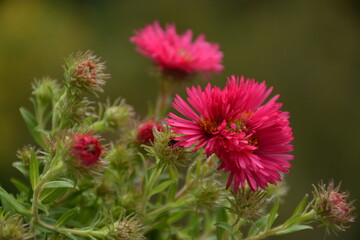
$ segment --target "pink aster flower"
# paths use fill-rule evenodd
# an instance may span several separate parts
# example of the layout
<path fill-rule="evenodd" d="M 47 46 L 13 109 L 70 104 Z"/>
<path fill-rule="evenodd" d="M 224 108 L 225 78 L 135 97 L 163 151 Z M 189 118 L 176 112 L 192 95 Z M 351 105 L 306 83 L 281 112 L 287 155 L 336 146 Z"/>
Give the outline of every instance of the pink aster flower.
<path fill-rule="evenodd" d="M 219 45 L 205 41 L 205 35 L 201 35 L 192 43 L 192 31 L 188 30 L 182 34 L 177 34 L 175 25 L 169 24 L 167 25 L 164 31 L 156 20 L 153 24 L 148 25 L 144 28 L 135 32 L 135 35 L 130 40 L 137 45 L 137 49 L 140 53 L 149 58 L 159 65 L 160 69 L 167 72 L 171 72 L 189 74 L 199 72 L 209 76 L 211 72 L 220 72 L 223 68 L 221 63 L 223 55 L 221 51 L 219 51 Z"/>
<path fill-rule="evenodd" d="M 102 147 L 99 143 L 98 139 L 97 139 L 90 135 L 84 134 L 79 134 L 74 136 L 74 141 L 71 149 L 73 154 L 80 164 L 86 167 L 88 167 L 92 166 L 97 163 L 98 163 L 100 157 L 102 153 Z"/>
<path fill-rule="evenodd" d="M 293 155 L 286 154 L 293 150 L 293 146 L 288 144 L 293 140 L 292 131 L 288 121 L 289 113 L 280 111 L 282 104 L 276 102 L 280 95 L 275 96 L 265 103 L 272 90 L 267 88 L 264 82 L 258 83 L 251 79 L 246 79 L 233 76 L 228 79 L 226 87 L 222 90 L 218 87 L 212 87 L 209 83 L 203 92 L 199 87 L 187 88 L 188 97 L 187 102 L 177 95 L 172 106 L 186 118 L 170 113 L 167 122 L 175 133 L 180 135 L 174 139 L 180 141 L 175 145 L 187 147 L 195 146 L 194 150 L 204 147 L 208 156 L 214 153 L 222 160 L 218 169 L 230 173 L 226 189 L 233 183 L 235 193 L 240 185 L 244 189 L 246 181 L 253 191 L 259 188 L 265 189 L 269 183 L 274 184 L 281 179 L 280 172 L 288 173 L 290 165 L 289 160 L 293 159 Z"/>

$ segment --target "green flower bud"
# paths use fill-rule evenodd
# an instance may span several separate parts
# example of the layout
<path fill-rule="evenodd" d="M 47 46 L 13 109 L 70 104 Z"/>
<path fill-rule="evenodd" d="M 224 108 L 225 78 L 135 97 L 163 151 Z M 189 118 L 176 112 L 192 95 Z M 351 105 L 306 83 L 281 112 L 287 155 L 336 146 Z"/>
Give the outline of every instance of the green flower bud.
<path fill-rule="evenodd" d="M 32 86 L 33 90 L 33 94 L 38 100 L 39 101 L 44 104 L 52 101 L 53 99 L 58 97 L 60 90 L 58 83 L 54 80 L 48 77 L 45 77 L 40 80 L 36 80 Z"/>
<path fill-rule="evenodd" d="M 1 208 L 0 209 L 0 239 L 3 240 L 23 240 L 32 238 L 32 234 L 28 233 L 28 229 L 24 228 L 23 221 L 21 217 L 17 215 L 13 215 L 5 214 Z"/>

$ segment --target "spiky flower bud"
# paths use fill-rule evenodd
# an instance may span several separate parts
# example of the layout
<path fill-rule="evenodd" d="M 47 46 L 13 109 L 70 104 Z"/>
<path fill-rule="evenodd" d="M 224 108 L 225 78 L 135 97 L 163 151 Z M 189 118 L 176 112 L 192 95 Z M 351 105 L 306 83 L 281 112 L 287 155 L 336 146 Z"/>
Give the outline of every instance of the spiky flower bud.
<path fill-rule="evenodd" d="M 335 187 L 333 180 L 331 180 L 327 185 L 322 182 L 320 182 L 317 186 L 313 185 L 314 189 L 313 193 L 314 199 L 312 203 L 312 208 L 316 211 L 318 219 L 324 226 L 328 227 L 333 230 L 338 231 L 345 231 L 349 226 L 345 224 L 347 224 L 354 221 L 355 217 L 352 212 L 355 208 L 353 205 L 353 201 L 349 202 L 348 203 L 349 193 L 345 192 L 340 192 L 341 182 Z"/>
<path fill-rule="evenodd" d="M 65 71 L 66 82 L 71 86 L 73 86 L 79 89 L 83 89 L 87 91 L 92 93 L 99 92 L 103 91 L 102 87 L 105 85 L 105 80 L 111 76 L 104 73 L 105 67 L 104 63 L 96 56 L 90 51 L 83 52 L 79 52 L 74 55 L 70 55 L 66 60 Z"/>
<path fill-rule="evenodd" d="M 32 146 L 24 146 L 23 148 L 18 150 L 17 153 L 17 157 L 23 162 L 25 166 L 29 166 L 30 159 L 33 157 L 38 155 L 38 151 Z"/>
<path fill-rule="evenodd" d="M 28 233 L 26 228 L 24 227 L 22 218 L 21 217 L 17 215 L 13 215 L 5 214 L 1 208 L 0 211 L 0 239 L 3 240 L 23 240 L 32 238 L 32 234 Z"/>
<path fill-rule="evenodd" d="M 85 167 L 90 167 L 98 162 L 102 153 L 102 147 L 99 143 L 98 139 L 93 137 L 93 136 L 86 134 L 80 134 L 74 136 L 73 144 L 71 149 L 72 153 L 78 162 Z"/>
<path fill-rule="evenodd" d="M 227 197 L 232 207 L 226 208 L 231 212 L 237 214 L 238 218 L 250 218 L 255 217 L 261 215 L 261 211 L 265 208 L 268 202 L 266 195 L 266 191 L 261 190 L 253 191 L 248 188 L 242 189 L 240 187 L 237 193 L 231 191 L 232 195 L 231 197 Z"/>
<path fill-rule="evenodd" d="M 155 157 L 160 160 L 160 165 L 164 165 L 187 166 L 193 162 L 197 156 L 196 152 L 191 151 L 191 149 L 180 146 L 174 147 L 175 141 L 172 132 L 166 127 L 159 131 L 154 128 L 153 131 L 154 137 L 154 141 L 152 146 L 145 146 L 145 150 L 147 151 L 148 155 Z"/>
<path fill-rule="evenodd" d="M 132 106 L 126 104 L 124 99 L 117 99 L 114 103 L 113 105 L 108 104 L 108 106 L 105 106 L 105 110 L 103 118 L 103 120 L 107 128 L 117 129 L 129 125 L 129 123 L 131 119 L 135 114 Z"/>
<path fill-rule="evenodd" d="M 52 99 L 58 97 L 60 90 L 58 83 L 54 80 L 48 77 L 45 77 L 40 80 L 36 80 L 33 84 L 32 86 L 33 90 L 33 95 L 42 103 L 46 103 L 51 102 Z"/>
<path fill-rule="evenodd" d="M 192 192 L 195 197 L 197 206 L 201 206 L 209 208 L 211 208 L 219 204 L 219 203 L 223 196 L 223 188 L 221 184 L 217 181 L 214 179 L 209 178 L 202 181 L 196 186 Z"/>
<path fill-rule="evenodd" d="M 110 151 L 105 158 L 109 159 L 111 165 L 114 169 L 119 170 L 125 172 L 129 169 L 130 169 L 133 158 L 134 160 L 134 155 L 135 155 L 133 151 L 122 144 L 118 144 L 114 146 L 112 146 Z"/>
<path fill-rule="evenodd" d="M 149 144 L 154 142 L 154 136 L 153 132 L 154 128 L 158 131 L 160 131 L 164 128 L 162 126 L 152 121 L 149 121 L 142 124 L 138 127 L 136 137 L 137 135 L 137 139 L 136 141 L 142 144 L 144 144 L 149 145 Z"/>
<path fill-rule="evenodd" d="M 111 239 L 118 240 L 143 240 L 147 239 L 143 236 L 142 229 L 143 228 L 139 221 L 139 220 L 132 216 L 133 217 L 128 217 L 118 221 L 114 224 L 115 229 L 114 237 Z"/>

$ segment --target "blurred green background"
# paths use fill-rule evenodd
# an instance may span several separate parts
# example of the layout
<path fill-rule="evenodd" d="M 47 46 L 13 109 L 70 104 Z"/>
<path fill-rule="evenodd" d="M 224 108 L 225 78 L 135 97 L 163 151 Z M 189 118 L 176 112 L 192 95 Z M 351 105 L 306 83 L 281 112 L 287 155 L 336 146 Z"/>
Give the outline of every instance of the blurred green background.
<path fill-rule="evenodd" d="M 148 104 L 154 102 L 156 91 L 155 81 L 148 76 L 150 61 L 136 53 L 129 40 L 134 30 L 154 21 L 175 23 L 181 32 L 191 27 L 195 34 L 205 33 L 209 41 L 220 43 L 224 56 L 225 71 L 211 79 L 213 84 L 224 86 L 227 76 L 237 74 L 255 78 L 260 81 L 266 80 L 268 85 L 275 86 L 274 92 L 281 94 L 280 102 L 284 102 L 284 109 L 291 112 L 296 157 L 287 180 L 290 186 L 288 198 L 281 212 L 280 220 L 286 218 L 304 194 L 311 191 L 311 184 L 322 179 L 326 181 L 332 178 L 343 181 L 343 189 L 351 192 L 353 198 L 360 199 L 360 126 L 359 102 L 360 76 L 360 2 L 356 0 L 226 0 L 187 0 L 177 1 L 165 0 L 143 1 L 137 0 L 101 1 L 90 0 L 14 1 L 0 1 L 0 170 L 0 184 L 8 189 L 12 189 L 8 178 L 19 175 L 10 165 L 16 158 L 16 150 L 26 144 L 33 143 L 18 111 L 20 106 L 31 108 L 28 98 L 31 93 L 31 83 L 33 79 L 48 76 L 61 80 L 63 59 L 71 52 L 90 49 L 107 61 L 108 71 L 113 76 L 106 86 L 104 95 L 114 99 L 119 96 L 126 98 L 128 103 L 134 106 L 140 115 L 145 115 Z M 316 229 L 273 239 L 323 239 L 323 229 Z M 353 240 L 360 239 L 360 223 L 354 223 L 349 231 L 341 234 L 337 239 Z"/>

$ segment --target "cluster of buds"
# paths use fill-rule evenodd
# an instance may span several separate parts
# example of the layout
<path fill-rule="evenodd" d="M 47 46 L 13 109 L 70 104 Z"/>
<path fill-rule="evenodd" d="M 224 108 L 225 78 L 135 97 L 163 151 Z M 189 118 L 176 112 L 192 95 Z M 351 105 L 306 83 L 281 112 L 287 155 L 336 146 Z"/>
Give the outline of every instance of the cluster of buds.
<path fill-rule="evenodd" d="M 313 186 L 314 188 L 313 194 L 314 198 L 312 205 L 313 209 L 316 211 L 318 220 L 325 226 L 335 231 L 343 231 L 350 227 L 345 224 L 347 224 L 354 221 L 355 217 L 352 212 L 355 208 L 353 205 L 353 201 L 349 202 L 348 201 L 349 194 L 346 192 L 340 192 L 340 183 L 336 187 L 333 181 L 330 181 L 327 185 L 322 182 L 320 182 L 317 186 Z"/>
<path fill-rule="evenodd" d="M 85 53 L 80 52 L 67 58 L 65 68 L 65 78 L 67 83 L 71 86 L 73 86 L 79 89 L 83 89 L 91 93 L 101 92 L 103 91 L 102 87 L 105 85 L 105 80 L 111 76 L 104 73 L 105 67 L 104 63 L 90 51 L 83 52 Z"/>

